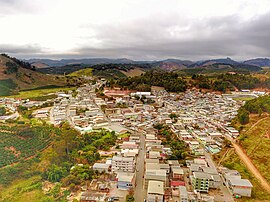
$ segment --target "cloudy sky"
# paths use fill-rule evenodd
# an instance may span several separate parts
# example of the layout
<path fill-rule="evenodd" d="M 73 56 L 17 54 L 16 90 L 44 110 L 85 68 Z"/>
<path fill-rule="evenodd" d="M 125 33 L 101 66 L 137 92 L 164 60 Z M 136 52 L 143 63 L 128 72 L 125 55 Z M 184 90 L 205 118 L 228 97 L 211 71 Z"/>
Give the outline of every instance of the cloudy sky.
<path fill-rule="evenodd" d="M 253 57 L 270 57 L 270 0 L 137 0 L 0 0 L 0 51 L 21 58 L 89 58 L 94 57 L 125 58 L 141 60 L 152 60 L 168 58 L 174 58 L 196 60 L 223 57 L 231 57 L 238 60 L 242 60 Z"/>

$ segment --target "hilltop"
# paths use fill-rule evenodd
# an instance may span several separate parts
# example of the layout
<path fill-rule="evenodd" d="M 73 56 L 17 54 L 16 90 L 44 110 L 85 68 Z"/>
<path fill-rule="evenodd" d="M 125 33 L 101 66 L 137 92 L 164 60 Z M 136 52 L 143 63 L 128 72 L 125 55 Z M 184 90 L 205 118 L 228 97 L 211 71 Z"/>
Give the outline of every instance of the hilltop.
<path fill-rule="evenodd" d="M 0 54 L 0 90 L 1 88 L 0 95 L 3 95 L 1 96 L 13 94 L 18 91 L 51 85 L 61 86 L 65 84 L 64 80 L 58 78 L 57 80 L 55 76 L 50 75 L 46 75 L 36 71 L 34 66 L 33 66 L 26 62 L 21 61 L 4 54 Z"/>
<path fill-rule="evenodd" d="M 122 77 L 132 75 L 137 75 L 150 69 L 158 69 L 163 70 L 168 72 L 177 71 L 181 71 L 188 74 L 201 73 L 199 74 L 212 73 L 224 73 L 232 71 L 241 72 L 256 72 L 262 70 L 261 65 L 254 64 L 246 61 L 242 62 L 236 61 L 229 58 L 223 58 L 207 60 L 203 60 L 195 62 L 190 60 L 168 59 L 156 61 L 138 61 L 126 59 L 125 58 L 119 59 L 97 58 L 91 58 L 87 59 L 64 59 L 60 60 L 40 59 L 36 59 L 24 60 L 38 67 L 37 71 L 48 74 L 69 74 L 76 71 L 90 67 L 94 70 L 93 73 L 99 76 L 106 74 L 105 78 L 106 77 Z M 125 73 L 131 70 L 133 71 L 130 73 Z"/>
<path fill-rule="evenodd" d="M 253 65 L 257 66 L 262 67 L 268 66 L 269 68 L 270 64 L 270 59 L 266 58 L 258 58 L 254 59 L 251 59 L 243 62 L 246 64 Z"/>

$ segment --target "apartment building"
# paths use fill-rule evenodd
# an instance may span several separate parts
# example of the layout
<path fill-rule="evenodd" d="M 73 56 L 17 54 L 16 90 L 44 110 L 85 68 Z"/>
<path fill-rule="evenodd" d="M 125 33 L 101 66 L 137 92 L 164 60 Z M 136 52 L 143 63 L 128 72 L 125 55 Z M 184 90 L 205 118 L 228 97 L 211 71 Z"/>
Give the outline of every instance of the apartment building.
<path fill-rule="evenodd" d="M 112 161 L 112 171 L 115 172 L 119 171 L 128 172 L 134 172 L 135 168 L 135 161 L 133 157 L 127 157 L 117 156 L 113 156 Z"/>

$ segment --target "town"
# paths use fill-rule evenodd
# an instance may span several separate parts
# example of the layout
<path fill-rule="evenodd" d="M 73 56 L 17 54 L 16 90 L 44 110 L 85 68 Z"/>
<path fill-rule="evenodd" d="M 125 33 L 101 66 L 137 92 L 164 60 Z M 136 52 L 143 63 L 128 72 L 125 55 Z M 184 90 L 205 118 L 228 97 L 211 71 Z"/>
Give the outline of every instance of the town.
<path fill-rule="evenodd" d="M 118 89 L 109 89 L 105 87 L 106 81 L 102 79 L 93 84 L 86 84 L 76 89 L 75 93 L 71 91 L 57 93 L 57 98 L 47 101 L 16 100 L 12 98 L 1 98 L 0 104 L 6 106 L 12 113 L 8 116 L 0 117 L 3 120 L 14 119 L 19 115 L 15 108 L 21 105 L 28 108 L 35 106 L 41 107 L 33 112 L 33 117 L 47 121 L 56 126 L 65 121 L 81 133 L 85 133 L 102 129 L 109 131 L 114 131 L 118 138 L 117 144 L 107 151 L 99 151 L 102 159 L 89 168 L 102 174 L 98 179 L 93 179 L 90 185 L 81 188 L 80 194 L 72 193 L 68 196 L 69 202 L 76 198 L 83 202 L 104 201 L 125 201 L 129 196 L 139 202 L 144 201 L 154 202 L 171 201 L 177 202 L 196 201 L 234 201 L 234 198 L 245 197 L 251 197 L 253 184 L 247 179 L 243 179 L 238 171 L 223 167 L 213 160 L 213 155 L 219 153 L 222 148 L 238 137 L 239 132 L 230 125 L 230 121 L 237 115 L 237 110 L 243 105 L 243 101 L 233 99 L 234 97 L 249 96 L 257 97 L 264 93 L 247 91 L 231 94 L 219 94 L 211 92 L 201 92 L 197 89 L 192 89 L 180 94 L 169 93 L 162 88 L 153 86 L 150 92 L 136 92 Z M 169 141 L 183 144 L 185 151 L 178 155 L 174 149 L 166 138 L 172 139 Z M 46 102 L 51 102 L 53 106 L 43 107 Z M 166 131 L 167 135 L 161 134 L 162 129 Z M 103 95 L 98 94 L 101 88 Z M 82 163 L 74 166 L 83 166 Z"/>

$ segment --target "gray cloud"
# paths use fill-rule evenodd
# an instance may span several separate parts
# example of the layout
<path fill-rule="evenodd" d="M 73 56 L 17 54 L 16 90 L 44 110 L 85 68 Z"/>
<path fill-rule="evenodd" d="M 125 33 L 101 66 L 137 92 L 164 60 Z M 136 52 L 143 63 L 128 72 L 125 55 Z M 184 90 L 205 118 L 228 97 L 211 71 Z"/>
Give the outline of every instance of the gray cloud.
<path fill-rule="evenodd" d="M 35 55 L 44 53 L 41 47 L 37 45 L 16 45 L 4 44 L 0 44 L 0 52 L 2 53 L 6 53 L 11 54 L 16 56 L 20 56 L 25 55 L 23 56 L 31 55 Z"/>
<path fill-rule="evenodd" d="M 86 45 L 75 50 L 83 56 L 120 57 L 126 57 L 138 59 L 157 59 L 170 57 L 194 59 L 198 59 L 229 56 L 238 59 L 253 57 L 270 57 L 270 12 L 247 21 L 242 20 L 236 15 L 196 20 L 187 18 L 183 19 L 177 16 L 159 16 L 146 19 L 137 20 L 126 24 L 120 24 L 101 26 L 95 26 L 96 34 L 94 37 L 101 41 L 101 48 L 95 48 Z"/>
<path fill-rule="evenodd" d="M 95 24 L 82 25 L 82 28 L 96 31 L 89 39 L 95 39 L 100 41 L 100 45 L 95 47 L 91 44 L 84 43 L 68 53 L 56 54 L 49 54 L 38 45 L 20 46 L 0 45 L 0 51 L 10 53 L 22 57 L 28 57 L 72 58 L 95 57 L 102 57 L 117 58 L 124 57 L 134 59 L 151 59 L 178 58 L 196 60 L 229 56 L 235 59 L 245 59 L 253 57 L 270 57 L 270 12 L 247 20 L 243 20 L 236 15 L 215 17 L 204 19 L 194 19 L 173 14 L 150 16 L 147 18 L 134 20 L 119 24 L 93 25 Z"/>

